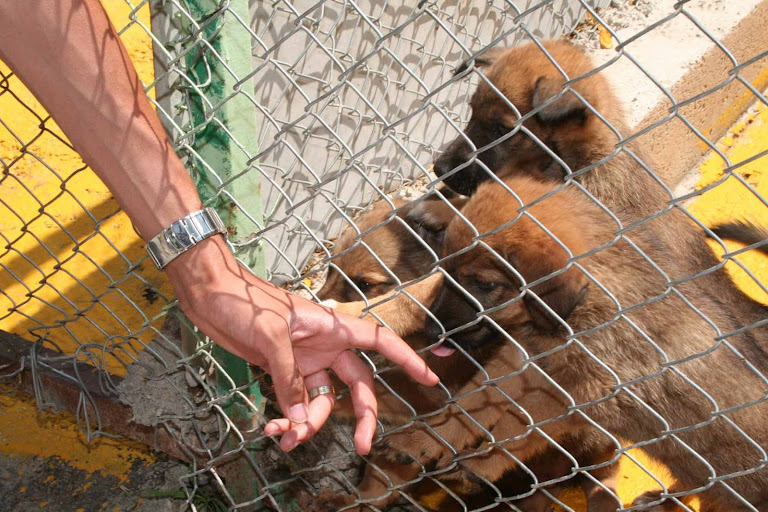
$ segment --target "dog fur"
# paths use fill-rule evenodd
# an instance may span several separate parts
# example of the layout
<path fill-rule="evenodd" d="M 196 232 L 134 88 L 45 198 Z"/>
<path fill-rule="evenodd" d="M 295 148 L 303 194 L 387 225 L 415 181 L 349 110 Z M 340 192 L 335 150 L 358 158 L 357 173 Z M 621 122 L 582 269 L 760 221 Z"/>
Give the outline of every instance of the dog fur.
<path fill-rule="evenodd" d="M 542 41 L 548 56 L 534 42 L 507 49 L 493 49 L 474 61 L 462 64 L 456 72 L 463 72 L 471 65 L 481 68 L 493 88 L 482 80 L 471 100 L 472 114 L 465 132 L 449 145 L 434 164 L 435 172 L 449 187 L 469 195 L 494 172 L 503 178 L 513 174 L 560 182 L 569 177 L 561 161 L 575 174 L 573 178 L 617 216 L 625 227 L 639 222 L 647 234 L 642 250 L 654 251 L 660 248 L 677 256 L 668 259 L 662 269 L 682 293 L 700 293 L 715 290 L 710 299 L 715 301 L 745 328 L 765 318 L 768 308 L 753 301 L 734 285 L 706 243 L 704 234 L 681 209 L 675 207 L 669 192 L 640 162 L 653 169 L 653 161 L 637 140 L 622 142 L 620 138 L 631 134 L 622 108 L 605 76 L 611 69 L 595 72 L 594 64 L 582 49 L 566 41 Z M 503 137 L 507 138 L 471 158 L 470 139 L 476 148 L 481 148 Z M 552 63 L 550 56 L 573 82 L 563 93 L 566 78 Z M 520 119 L 509 106 L 509 101 L 519 110 Z"/>
<path fill-rule="evenodd" d="M 419 208 L 421 215 L 412 216 L 413 205 L 397 198 L 390 203 L 380 200 L 355 220 L 356 229 L 347 228 L 337 240 L 327 278 L 317 296 L 327 304 L 343 303 L 335 306 L 341 310 L 351 303 L 356 315 L 361 314 L 367 300 L 376 305 L 376 298 L 393 291 L 399 284 L 408 283 L 429 274 L 436 261 L 434 250 L 438 251 L 444 231 L 453 214 L 442 201 L 424 201 L 426 206 Z M 428 413 L 440 407 L 448 395 L 443 388 L 421 386 L 399 369 L 391 367 L 380 375 L 387 385 L 403 398 L 405 403 L 377 381 L 377 391 L 381 421 L 397 424 L 404 424 L 410 421 L 413 414 L 411 406 L 420 414 Z M 430 296 L 416 295 L 416 301 L 407 301 L 399 315 L 391 315 L 387 324 L 395 331 L 407 335 L 409 344 L 419 351 L 441 378 L 444 386 L 460 387 L 472 377 L 467 365 L 459 365 L 434 356 L 425 350 L 432 343 L 419 333 L 425 319 L 425 309 L 419 305 L 419 299 L 428 304 L 433 300 Z M 336 415 L 354 418 L 351 402 L 343 401 L 337 406 Z M 437 287 L 429 284 L 438 277 L 433 275 L 420 289 L 433 292 Z M 453 199 L 454 208 L 460 208 L 466 199 Z"/>
<path fill-rule="evenodd" d="M 585 271 L 568 263 L 571 256 L 526 217 L 514 221 L 519 204 L 498 185 L 484 185 L 462 212 L 482 232 L 508 221 L 511 226 L 484 240 L 517 271 L 503 273 L 488 255 L 456 256 L 445 261 L 451 275 L 461 276 L 461 268 L 489 264 L 485 274 L 505 279 L 499 289 L 512 294 L 520 284 L 518 273 L 528 282 L 549 276 L 490 315 L 501 330 L 477 319 L 477 310 L 437 274 L 410 289 L 411 294 L 434 311 L 455 341 L 466 350 L 493 353 L 485 369 L 491 379 L 503 377 L 515 366 L 523 370 L 459 398 L 438 413 L 386 437 L 386 452 L 401 451 L 400 461 L 409 460 L 390 481 L 374 490 L 378 493 L 415 478 L 424 466 L 447 477 L 456 470 L 491 482 L 521 461 L 527 464 L 554 444 L 585 433 L 602 435 L 582 413 L 615 436 L 640 445 L 670 467 L 678 482 L 669 493 L 700 491 L 703 511 L 735 510 L 745 508 L 721 483 L 708 481 L 708 467 L 680 444 L 685 442 L 705 458 L 719 477 L 760 467 L 761 451 L 739 433 L 734 423 L 765 450 L 767 438 L 764 382 L 745 361 L 762 371 L 767 369 L 765 329 L 747 327 L 764 318 L 767 310 L 736 290 L 705 243 L 703 233 L 672 203 L 666 190 L 636 159 L 652 164 L 636 141 L 616 145 L 628 132 L 622 111 L 601 73 L 592 74 L 573 83 L 561 97 L 563 78 L 537 46 L 529 45 L 505 51 L 497 50 L 475 63 L 525 118 L 521 123 L 494 90 L 482 82 L 472 100 L 473 115 L 465 134 L 450 145 L 435 165 L 436 173 L 458 192 L 473 193 L 489 176 L 482 166 L 502 177 L 526 203 L 550 193 L 568 174 L 561 161 L 576 173 L 575 180 L 615 214 L 622 227 L 638 223 L 623 238 L 615 235 L 620 226 L 611 215 L 571 189 L 558 192 L 529 210 L 576 255 L 606 246 L 580 262 Z M 414 332 L 427 315 L 402 294 L 372 310 L 386 321 L 398 320 L 395 330 L 402 335 Z M 594 70 L 586 55 L 568 42 L 548 42 L 543 45 L 571 79 Z M 768 506 L 765 468 L 727 478 L 727 483 L 760 510 Z M 447 256 L 467 246 L 470 230 L 455 219 L 448 231 Z M 651 510 L 676 510 L 673 500 L 648 492 L 634 504 L 655 504 Z M 479 149 L 504 136 L 504 142 L 476 155 L 481 164 L 469 158 L 467 138 Z M 567 343 L 562 318 L 581 336 Z M 347 313 L 360 313 L 365 304 L 340 304 Z M 578 96 L 585 99 L 611 126 L 604 123 Z M 713 415 L 714 403 L 729 413 Z M 489 290 L 475 289 L 473 295 L 481 296 Z M 537 366 L 523 364 L 533 356 Z M 540 146 L 525 130 L 539 137 Z M 451 447 L 460 452 L 449 458 Z"/>
<path fill-rule="evenodd" d="M 494 365 L 519 344 L 527 357 L 515 363 L 524 370 L 511 378 L 498 381 L 499 394 L 478 393 L 464 397 L 427 421 L 428 428 L 417 426 L 387 436 L 388 449 L 406 449 L 416 475 L 423 465 L 439 471 L 459 464 L 461 470 L 492 482 L 519 460 L 525 462 L 553 444 L 581 432 L 602 433 L 592 427 L 591 419 L 613 436 L 641 445 L 650 455 L 667 465 L 677 481 L 670 494 L 698 492 L 703 512 L 745 509 L 744 505 L 720 481 L 710 481 L 710 471 L 760 511 L 768 507 L 768 474 L 762 455 L 768 447 L 768 408 L 764 376 L 768 371 L 768 355 L 748 330 L 718 341 L 719 333 L 736 331 L 740 323 L 705 294 L 693 289 L 686 295 L 670 292 L 665 277 L 656 266 L 676 257 L 661 246 L 644 255 L 637 249 L 641 245 L 653 248 L 652 233 L 641 229 L 618 238 L 614 219 L 572 185 L 560 191 L 552 184 L 515 176 L 505 182 L 525 204 L 537 203 L 524 210 L 538 221 L 521 214 L 519 206 L 504 186 L 495 183 L 483 184 L 461 212 L 481 234 L 482 245 L 463 219 L 455 218 L 447 228 L 444 247 L 445 267 L 452 280 L 443 279 L 440 290 L 430 308 L 455 344 L 465 350 L 499 350 L 485 367 L 492 380 L 504 372 Z M 645 494 L 636 504 L 655 503 L 650 510 L 676 510 L 672 500 Z M 477 306 L 454 287 L 455 280 L 489 312 L 479 323 Z M 445 459 L 446 444 L 459 451 L 455 457 Z M 533 284 L 520 293 L 521 279 Z M 537 364 L 520 366 L 526 360 Z"/>
<path fill-rule="evenodd" d="M 453 199 L 449 205 L 439 200 L 423 200 L 412 206 L 396 200 L 398 222 L 389 203 L 380 202 L 356 220 L 357 230 L 347 229 L 337 241 L 332 272 L 318 295 L 319 299 L 341 301 L 360 296 L 361 291 L 370 299 L 394 289 L 396 281 L 405 282 L 421 277 L 429 272 L 434 263 L 434 258 L 423 242 L 416 240 L 412 231 L 405 227 L 406 223 L 429 243 L 432 249 L 439 252 L 445 227 L 467 199 Z M 408 406 L 378 382 L 379 418 L 385 424 L 396 427 L 412 422 L 414 412 L 424 415 L 442 409 L 450 395 L 441 389 L 421 387 L 397 368 L 380 375 L 390 389 L 404 398 Z M 479 348 L 467 352 L 475 361 L 469 360 L 464 353 L 458 352 L 449 357 L 438 357 L 427 350 L 422 355 L 450 393 L 469 393 L 496 394 L 485 390 L 484 375 L 477 367 L 498 351 Z M 531 484 L 564 478 L 572 473 L 572 458 L 555 449 L 548 449 L 537 455 L 526 464 L 536 479 L 519 467 L 501 473 L 494 483 L 506 498 L 531 494 Z M 401 454 L 413 451 L 413 447 L 401 447 L 391 451 L 386 440 L 373 451 L 373 467 L 366 465 L 366 473 L 359 488 L 364 499 L 389 493 L 389 483 L 383 473 L 394 475 L 401 473 L 404 459 L 409 465 L 412 459 Z M 591 512 L 617 510 L 618 503 L 611 495 L 615 493 L 618 464 L 608 464 L 591 472 L 601 485 L 584 476 L 578 479 L 586 494 Z M 605 463 L 613 457 L 616 446 L 592 432 L 566 437 L 562 445 L 581 467 Z M 520 372 L 520 361 L 516 350 L 505 347 L 494 367 L 501 376 Z M 473 492 L 463 498 L 470 509 L 489 506 L 498 495 L 480 481 L 473 486 L 486 492 Z M 513 502 L 523 511 L 544 511 L 553 503 L 542 491 L 536 491 L 530 496 Z M 333 415 L 353 419 L 355 413 L 347 399 L 338 403 Z M 407 337 L 408 343 L 420 350 L 431 344 L 422 334 Z M 495 403 L 502 412 L 509 405 L 498 401 L 498 397 L 489 396 L 487 401 Z M 376 502 L 378 507 L 397 497 L 393 492 L 389 498 Z M 432 302 L 432 297 L 420 297 L 426 305 Z M 446 458 L 452 455 L 448 448 L 444 447 Z M 358 243 L 357 229 L 364 234 Z M 427 288 L 438 288 L 427 281 Z M 374 258 L 369 249 L 379 257 Z"/>
<path fill-rule="evenodd" d="M 768 254 L 768 227 L 757 225 L 749 221 L 741 220 L 737 220 L 720 224 L 711 228 L 712 232 L 722 239 L 728 239 L 736 241 L 746 246 L 756 245 L 755 249 L 765 254 Z"/>

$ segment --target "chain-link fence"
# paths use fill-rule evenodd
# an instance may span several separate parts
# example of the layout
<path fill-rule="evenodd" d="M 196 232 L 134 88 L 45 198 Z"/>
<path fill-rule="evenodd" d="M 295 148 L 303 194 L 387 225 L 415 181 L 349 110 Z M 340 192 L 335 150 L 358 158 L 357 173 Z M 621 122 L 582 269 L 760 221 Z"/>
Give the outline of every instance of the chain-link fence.
<path fill-rule="evenodd" d="M 702 122 L 701 111 L 724 98 L 738 98 L 735 117 L 750 107 L 745 126 L 764 112 L 768 39 L 757 33 L 755 46 L 729 47 L 718 21 L 719 2 L 454 1 L 444 2 L 264 2 L 193 0 L 128 3 L 131 21 L 120 32 L 138 31 L 153 40 L 154 78 L 143 77 L 169 133 L 207 202 L 223 213 L 236 255 L 253 270 L 304 295 L 346 303 L 340 306 L 391 325 L 419 350 L 442 379 L 437 388 L 425 389 L 373 356 L 364 356 L 376 371 L 381 429 L 373 453 L 363 459 L 353 454 L 349 396 L 343 392 L 337 412 L 312 441 L 287 454 L 261 432 L 267 418 L 278 416 L 267 377 L 230 361 L 177 315 L 167 283 L 150 267 L 138 241 L 116 242 L 129 223 L 85 178 L 89 171 L 73 156 L 57 167 L 48 164 L 52 146 L 71 152 L 60 132 L 5 69 L 0 79 L 2 181 L 4 214 L 2 267 L 3 329 L 2 345 L 5 377 L 27 374 L 40 406 L 73 407 L 89 437 L 126 430 L 193 464 L 184 484 L 192 508 L 203 481 L 232 509 L 335 510 L 353 504 L 414 510 L 576 510 L 657 509 L 659 503 L 685 510 L 762 510 L 768 505 L 765 307 L 757 302 L 767 291 L 752 269 L 765 265 L 744 247 L 729 252 L 718 236 L 728 234 L 759 250 L 762 233 L 755 227 L 709 230 L 734 215 L 767 224 L 759 167 L 764 145 L 738 156 L 716 140 L 724 131 Z M 663 45 L 637 43 L 672 33 L 703 39 L 723 64 L 721 71 L 681 90 L 664 64 Z M 712 172 L 691 185 L 679 180 L 687 145 L 697 156 L 709 151 Z M 717 218 L 701 207 L 710 192 L 727 186 L 736 208 Z M 714 238 L 712 247 L 744 275 L 729 276 L 704 240 Z M 738 5 L 743 16 L 765 6 L 757 1 Z M 648 95 L 659 97 L 659 109 L 639 107 Z M 62 216 L 62 203 L 77 203 L 77 215 Z M 733 278 L 746 283 L 750 298 L 735 287 Z M 564 35 L 569 42 L 545 42 Z"/>

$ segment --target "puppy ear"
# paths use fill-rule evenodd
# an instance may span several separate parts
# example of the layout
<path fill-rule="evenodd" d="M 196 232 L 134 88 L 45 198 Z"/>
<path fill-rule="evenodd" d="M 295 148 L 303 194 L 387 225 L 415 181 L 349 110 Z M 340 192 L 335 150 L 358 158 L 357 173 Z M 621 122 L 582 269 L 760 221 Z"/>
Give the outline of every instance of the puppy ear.
<path fill-rule="evenodd" d="M 576 95 L 571 92 L 566 92 L 563 96 L 544 107 L 536 114 L 540 121 L 553 123 L 554 122 L 574 121 L 583 124 L 586 120 L 588 112 L 586 105 Z M 563 80 L 559 78 L 545 77 L 540 77 L 537 81 L 533 91 L 532 100 L 532 106 L 535 110 L 563 90 L 564 84 Z"/>
<path fill-rule="evenodd" d="M 549 279 L 531 288 L 538 297 L 543 302 L 563 320 L 567 319 L 575 308 L 586 296 L 588 289 L 588 279 L 579 269 L 573 268 L 564 273 Z M 536 298 L 528 294 L 525 299 L 529 312 L 534 323 L 543 330 L 553 331 L 562 325 Z"/>
<path fill-rule="evenodd" d="M 453 72 L 453 76 L 457 76 L 467 70 L 472 65 L 479 68 L 484 68 L 493 64 L 506 49 L 504 48 L 493 48 L 488 50 L 487 50 L 479 55 L 470 57 L 460 64 Z"/>
<path fill-rule="evenodd" d="M 441 253 L 446 227 L 456 215 L 452 208 L 445 202 L 439 198 L 432 198 L 423 200 L 406 209 L 405 220 L 416 232 L 437 254 Z M 468 199 L 461 197 L 456 197 L 450 201 L 454 208 L 460 209 Z"/>
<path fill-rule="evenodd" d="M 563 324 L 546 308 L 551 309 L 561 320 L 567 320 L 574 309 L 583 299 L 587 292 L 589 280 L 581 270 L 574 266 L 566 271 L 551 277 L 534 286 L 530 289 L 536 296 L 526 294 L 524 299 L 534 324 L 543 330 L 554 331 Z M 564 250 L 546 234 L 547 240 L 530 240 L 526 247 L 511 261 L 528 283 L 549 275 L 566 266 L 567 256 Z"/>

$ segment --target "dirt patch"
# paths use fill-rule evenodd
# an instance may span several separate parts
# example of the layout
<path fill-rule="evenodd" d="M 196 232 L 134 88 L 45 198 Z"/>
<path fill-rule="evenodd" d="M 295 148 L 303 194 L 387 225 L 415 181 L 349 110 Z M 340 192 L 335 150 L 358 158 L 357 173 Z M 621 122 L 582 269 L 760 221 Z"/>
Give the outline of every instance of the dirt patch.
<path fill-rule="evenodd" d="M 631 27 L 642 28 L 647 25 L 649 16 L 654 8 L 655 0 L 614 0 L 605 8 L 596 10 L 599 17 L 611 30 L 616 31 Z M 576 27 L 576 29 L 569 35 L 572 40 L 588 49 L 595 50 L 606 47 L 601 44 L 600 23 L 589 14 L 586 20 Z"/>
<path fill-rule="evenodd" d="M 132 407 L 134 419 L 138 424 L 171 429 L 204 462 L 219 452 L 204 454 L 203 445 L 216 446 L 226 437 L 226 424 L 215 406 L 215 397 L 205 392 L 200 380 L 215 389 L 215 384 L 210 381 L 211 372 L 198 369 L 199 379 L 189 377 L 191 365 L 181 358 L 181 322 L 170 313 L 161 333 L 140 355 L 137 363 L 130 366 L 124 381 L 118 387 L 121 401 Z M 358 479 L 361 460 L 354 453 L 351 428 L 331 421 L 310 442 L 298 447 L 290 453 L 283 453 L 276 440 L 261 435 L 262 418 L 255 417 L 249 427 L 240 431 L 252 442 L 250 454 L 267 483 L 270 492 L 280 504 L 288 504 L 299 490 L 315 493 L 322 489 L 333 489 L 339 492 L 350 492 Z M 254 368 L 262 393 L 267 399 L 264 405 L 264 419 L 268 420 L 282 416 L 270 391 L 272 382 L 261 370 Z M 203 471 L 203 479 L 218 484 Z M 200 359 L 189 362 L 206 367 Z M 228 486 L 224 481 L 222 491 Z"/>
<path fill-rule="evenodd" d="M 161 333 L 154 338 L 147 349 L 140 352 L 136 363 L 129 366 L 127 374 L 118 387 L 120 401 L 130 406 L 133 412 L 133 420 L 138 424 L 155 427 L 164 423 L 173 423 L 174 427 L 185 439 L 193 438 L 201 434 L 209 435 L 218 431 L 221 426 L 211 408 L 210 400 L 213 398 L 197 386 L 198 382 L 187 374 L 198 370 L 181 357 L 181 323 L 174 314 L 168 314 Z"/>

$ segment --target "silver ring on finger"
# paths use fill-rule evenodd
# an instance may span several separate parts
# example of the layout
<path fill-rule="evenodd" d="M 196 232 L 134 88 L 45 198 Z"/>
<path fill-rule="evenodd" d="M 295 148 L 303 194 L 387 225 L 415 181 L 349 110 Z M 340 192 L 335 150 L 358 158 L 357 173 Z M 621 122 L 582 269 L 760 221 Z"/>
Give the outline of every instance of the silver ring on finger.
<path fill-rule="evenodd" d="M 336 391 L 333 386 L 324 385 L 322 386 L 315 387 L 309 390 L 309 396 L 310 400 L 311 400 L 321 395 L 331 394 L 335 395 Z"/>

